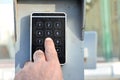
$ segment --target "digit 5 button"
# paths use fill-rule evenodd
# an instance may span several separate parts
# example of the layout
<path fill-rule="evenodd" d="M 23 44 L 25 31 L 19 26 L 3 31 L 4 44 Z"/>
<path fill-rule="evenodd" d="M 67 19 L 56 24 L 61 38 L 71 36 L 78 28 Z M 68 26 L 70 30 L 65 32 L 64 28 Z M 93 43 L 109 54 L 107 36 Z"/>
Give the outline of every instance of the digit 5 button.
<path fill-rule="evenodd" d="M 52 31 L 48 30 L 46 30 L 45 33 L 46 36 L 48 37 L 52 35 Z"/>

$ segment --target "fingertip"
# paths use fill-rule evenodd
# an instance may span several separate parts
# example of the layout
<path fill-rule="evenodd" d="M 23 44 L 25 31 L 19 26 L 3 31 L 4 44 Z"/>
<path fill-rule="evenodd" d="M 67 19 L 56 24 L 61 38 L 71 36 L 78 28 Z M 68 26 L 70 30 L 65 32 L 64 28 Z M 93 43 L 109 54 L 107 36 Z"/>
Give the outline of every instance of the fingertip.
<path fill-rule="evenodd" d="M 54 41 L 49 37 L 44 40 L 46 41 Z"/>
<path fill-rule="evenodd" d="M 52 38 L 49 37 L 45 39 L 45 51 L 48 50 L 46 51 L 53 50 L 55 48 L 54 43 L 52 39 Z"/>
<path fill-rule="evenodd" d="M 38 50 L 34 53 L 33 58 L 34 62 L 42 60 L 45 60 L 44 52 L 42 50 Z"/>
<path fill-rule="evenodd" d="M 55 58 L 56 56 L 57 58 L 57 54 L 54 43 L 52 39 L 53 38 L 46 38 L 45 41 L 45 55 L 47 60 L 51 60 Z"/>

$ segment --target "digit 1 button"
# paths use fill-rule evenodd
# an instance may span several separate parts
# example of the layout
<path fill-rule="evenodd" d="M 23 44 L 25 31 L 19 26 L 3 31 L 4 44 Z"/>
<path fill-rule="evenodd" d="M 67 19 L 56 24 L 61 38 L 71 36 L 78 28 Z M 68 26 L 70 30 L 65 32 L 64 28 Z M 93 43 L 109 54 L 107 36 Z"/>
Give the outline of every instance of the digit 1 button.
<path fill-rule="evenodd" d="M 39 29 L 43 27 L 43 22 L 39 21 L 41 22 L 36 22 L 36 27 Z"/>

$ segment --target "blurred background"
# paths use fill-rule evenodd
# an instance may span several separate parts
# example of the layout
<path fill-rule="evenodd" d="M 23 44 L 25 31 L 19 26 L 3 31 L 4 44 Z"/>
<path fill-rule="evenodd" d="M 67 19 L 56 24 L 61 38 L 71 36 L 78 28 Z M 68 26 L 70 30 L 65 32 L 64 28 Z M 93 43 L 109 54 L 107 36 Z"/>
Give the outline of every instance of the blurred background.
<path fill-rule="evenodd" d="M 96 31 L 98 35 L 98 61 L 102 62 L 101 61 L 101 60 L 104 61 L 119 61 L 120 57 L 120 29 L 120 9 L 119 11 L 120 5 L 119 6 L 120 0 L 87 0 L 86 9 L 86 26 L 85 31 Z"/>
<path fill-rule="evenodd" d="M 13 1 L 11 0 L 0 0 L 0 80 L 13 80 L 14 74 L 14 69 L 15 71 L 14 66 L 15 49 L 15 44 L 14 29 L 14 18 L 13 5 Z"/>
<path fill-rule="evenodd" d="M 96 31 L 97 33 L 98 38 L 97 41 L 97 62 L 96 69 L 90 70 L 85 70 L 85 80 L 120 80 L 120 41 L 119 43 L 120 39 L 120 0 L 86 0 L 86 24 L 85 31 Z"/>
<path fill-rule="evenodd" d="M 85 21 L 86 19 L 85 27 L 85 31 L 93 31 L 97 32 L 98 37 L 97 55 L 97 62 L 96 69 L 86 69 L 85 72 L 85 80 L 120 80 L 120 40 L 120 0 L 86 0 L 86 10 Z M 15 50 L 14 23 L 13 0 L 0 0 L 0 80 L 13 80 L 14 74 L 14 64 Z M 7 76 L 9 77 L 6 77 Z"/>

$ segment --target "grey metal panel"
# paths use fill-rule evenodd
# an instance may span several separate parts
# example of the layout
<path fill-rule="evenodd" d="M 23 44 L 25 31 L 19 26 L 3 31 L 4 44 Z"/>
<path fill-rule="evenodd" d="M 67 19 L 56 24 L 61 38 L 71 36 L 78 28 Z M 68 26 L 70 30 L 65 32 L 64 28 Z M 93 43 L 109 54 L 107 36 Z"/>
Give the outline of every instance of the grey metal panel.
<path fill-rule="evenodd" d="M 84 80 L 84 69 L 83 52 L 83 44 L 81 40 L 80 39 L 81 32 L 80 27 L 83 26 L 83 9 L 82 5 L 79 5 L 77 0 L 67 1 L 61 0 L 57 1 L 59 0 L 46 1 L 47 0 L 37 2 L 33 0 L 28 0 L 24 1 L 22 0 L 18 0 L 16 7 L 17 7 L 17 11 L 16 9 L 17 14 L 16 23 L 17 34 L 16 51 L 16 58 L 15 62 L 16 72 L 21 68 L 23 67 L 25 62 L 30 60 L 30 48 L 29 50 L 30 42 L 30 14 L 33 12 L 48 12 L 46 11 L 53 12 L 63 12 L 67 13 L 67 19 L 66 36 L 66 43 L 67 59 L 67 63 L 63 66 L 62 67 L 63 72 L 64 80 Z"/>
<path fill-rule="evenodd" d="M 85 69 L 96 69 L 97 55 L 97 33 L 94 31 L 87 31 L 86 33 L 85 31 L 84 42 L 84 48 L 87 48 L 88 50 L 88 57 L 85 63 L 84 64 Z"/>

